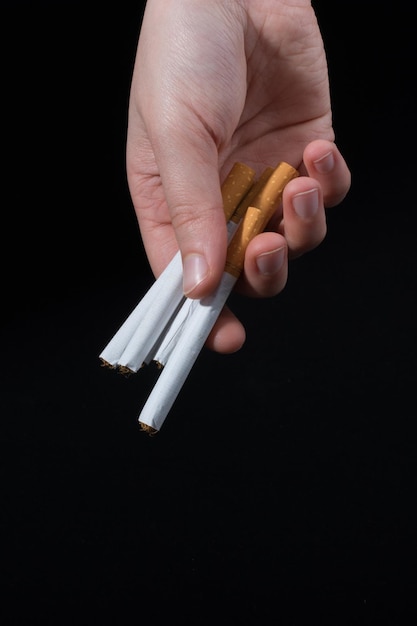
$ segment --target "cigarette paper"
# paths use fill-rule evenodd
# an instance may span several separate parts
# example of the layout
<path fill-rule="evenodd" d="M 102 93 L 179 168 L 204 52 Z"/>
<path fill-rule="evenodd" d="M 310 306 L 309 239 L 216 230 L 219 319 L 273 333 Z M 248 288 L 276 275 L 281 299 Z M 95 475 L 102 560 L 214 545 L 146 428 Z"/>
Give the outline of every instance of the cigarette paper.
<path fill-rule="evenodd" d="M 196 360 L 236 281 L 236 277 L 225 273 L 219 286 L 213 295 L 196 302 L 198 303 L 188 321 L 186 328 L 180 335 L 170 356 L 162 370 L 139 416 L 139 421 L 145 430 L 152 433 L 160 430 L 192 367 Z"/>

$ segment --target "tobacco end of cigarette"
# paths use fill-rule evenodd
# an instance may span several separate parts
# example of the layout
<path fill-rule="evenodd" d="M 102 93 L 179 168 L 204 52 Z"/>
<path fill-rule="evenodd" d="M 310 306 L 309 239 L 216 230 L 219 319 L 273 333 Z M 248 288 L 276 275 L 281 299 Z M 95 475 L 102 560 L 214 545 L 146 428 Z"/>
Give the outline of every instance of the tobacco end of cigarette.
<path fill-rule="evenodd" d="M 104 367 L 108 368 L 113 370 L 116 369 L 116 365 L 113 365 L 104 359 L 105 358 L 99 357 L 101 362 L 101 366 Z"/>
<path fill-rule="evenodd" d="M 125 366 L 119 365 L 118 368 L 118 372 L 127 377 L 134 373 L 131 369 Z"/>
<path fill-rule="evenodd" d="M 143 432 L 145 432 L 151 436 L 155 436 L 159 431 L 152 427 L 146 424 L 142 423 L 140 423 L 140 427 Z"/>

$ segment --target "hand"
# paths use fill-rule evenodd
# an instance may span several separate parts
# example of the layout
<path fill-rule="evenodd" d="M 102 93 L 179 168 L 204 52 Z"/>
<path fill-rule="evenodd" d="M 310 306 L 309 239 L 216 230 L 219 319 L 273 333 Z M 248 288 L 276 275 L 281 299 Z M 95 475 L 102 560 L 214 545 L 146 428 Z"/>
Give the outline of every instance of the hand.
<path fill-rule="evenodd" d="M 148 0 L 140 33 L 130 95 L 127 142 L 127 172 L 129 187 L 146 252 L 153 272 L 157 277 L 180 247 L 184 269 L 184 291 L 189 297 L 200 298 L 214 290 L 224 269 L 227 241 L 220 186 L 234 162 L 241 161 L 254 168 L 259 175 L 265 167 L 286 161 L 298 169 L 301 175 L 286 185 L 282 204 L 267 231 L 256 237 L 248 246 L 244 270 L 238 284 L 240 292 L 257 297 L 272 297 L 283 289 L 287 280 L 288 260 L 311 250 L 321 243 L 326 233 L 325 207 L 337 206 L 350 188 L 350 171 L 334 141 L 326 59 L 321 36 L 311 3 L 305 0 L 212 0 L 204 4 L 196 0 Z M 207 341 L 207 346 L 220 352 L 231 352 L 240 348 L 245 338 L 244 327 L 226 307 Z"/>

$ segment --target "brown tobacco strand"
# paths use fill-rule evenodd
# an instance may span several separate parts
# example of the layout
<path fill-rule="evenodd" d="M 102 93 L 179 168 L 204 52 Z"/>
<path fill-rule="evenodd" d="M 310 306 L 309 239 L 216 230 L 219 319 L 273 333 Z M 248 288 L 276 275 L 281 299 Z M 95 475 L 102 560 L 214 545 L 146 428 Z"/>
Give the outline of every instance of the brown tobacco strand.
<path fill-rule="evenodd" d="M 150 426 L 146 424 L 141 423 L 140 426 L 141 430 L 152 436 L 156 435 L 158 432 L 157 430 Z"/>
<path fill-rule="evenodd" d="M 248 166 L 237 161 L 232 167 L 228 175 L 222 185 L 221 189 L 223 204 L 226 220 L 229 221 L 239 204 L 251 188 L 254 182 L 255 176 L 255 171 Z"/>

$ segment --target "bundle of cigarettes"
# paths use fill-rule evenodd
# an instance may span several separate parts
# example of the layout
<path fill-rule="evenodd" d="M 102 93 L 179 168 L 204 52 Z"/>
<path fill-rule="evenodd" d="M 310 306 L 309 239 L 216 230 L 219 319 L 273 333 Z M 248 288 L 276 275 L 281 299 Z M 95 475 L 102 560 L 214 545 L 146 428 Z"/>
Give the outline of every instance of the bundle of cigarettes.
<path fill-rule="evenodd" d="M 216 291 L 209 296 L 199 300 L 185 297 L 182 290 L 182 264 L 179 250 L 137 305 L 98 357 L 103 365 L 127 374 L 135 373 L 150 362 L 156 362 L 161 370 L 154 386 L 138 418 L 141 428 L 152 435 L 159 431 L 189 374 L 242 270 L 246 248 L 252 238 L 264 230 L 280 203 L 285 185 L 299 175 L 298 171 L 286 162 L 280 162 L 275 168 L 267 167 L 256 181 L 255 171 L 244 163 L 236 162 L 221 187 L 228 237 L 228 247 L 224 273 Z"/>

